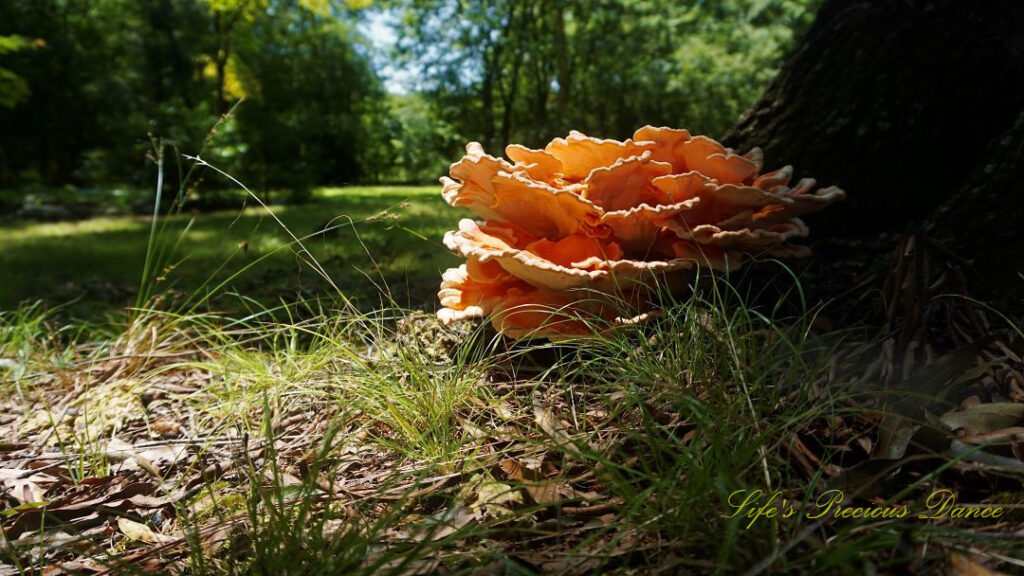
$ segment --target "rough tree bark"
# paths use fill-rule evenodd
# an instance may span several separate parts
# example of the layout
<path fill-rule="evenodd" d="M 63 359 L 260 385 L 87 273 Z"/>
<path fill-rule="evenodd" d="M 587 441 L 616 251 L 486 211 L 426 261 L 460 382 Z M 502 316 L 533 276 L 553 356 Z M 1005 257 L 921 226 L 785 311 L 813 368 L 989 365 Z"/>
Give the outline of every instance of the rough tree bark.
<path fill-rule="evenodd" d="M 808 219 L 815 238 L 876 236 L 880 232 L 927 228 L 954 247 L 969 250 L 979 272 L 995 284 L 1011 282 L 1024 267 L 1024 2 L 1019 0 L 826 0 L 814 23 L 765 94 L 724 138 L 726 145 L 742 150 L 761 145 L 771 165 L 793 164 L 801 176 L 812 176 L 826 184 L 838 184 L 848 192 L 847 202 Z M 1017 290 L 1024 288 L 1024 280 L 1016 279 Z"/>

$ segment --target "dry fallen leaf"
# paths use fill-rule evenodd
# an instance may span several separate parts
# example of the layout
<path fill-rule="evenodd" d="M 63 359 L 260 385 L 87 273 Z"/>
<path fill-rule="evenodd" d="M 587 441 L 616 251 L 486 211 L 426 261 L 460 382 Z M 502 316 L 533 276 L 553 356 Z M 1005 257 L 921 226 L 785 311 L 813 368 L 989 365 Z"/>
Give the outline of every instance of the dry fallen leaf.
<path fill-rule="evenodd" d="M 952 576 L 1000 576 L 1004 573 L 991 570 L 975 562 L 963 554 L 954 553 L 950 555 L 949 571 L 946 573 Z"/>
<path fill-rule="evenodd" d="M 212 557 L 230 541 L 231 535 L 231 525 L 223 525 L 218 527 L 208 536 L 203 539 L 202 544 L 202 549 L 205 556 Z"/>
<path fill-rule="evenodd" d="M 132 501 L 133 497 L 153 495 L 157 487 L 151 483 L 136 481 L 133 473 L 121 473 L 116 475 L 100 478 L 88 478 L 82 479 L 77 489 L 54 500 L 41 507 L 30 507 L 16 512 L 11 523 L 2 527 L 7 538 L 13 539 L 28 531 L 38 531 L 44 522 L 48 525 L 52 520 L 70 524 L 79 531 L 103 523 L 112 510 L 125 511 L 134 506 L 140 506 Z"/>
<path fill-rule="evenodd" d="M 141 449 L 114 436 L 108 443 L 104 454 L 112 460 L 121 463 L 118 469 L 126 471 L 142 468 L 155 477 L 161 478 L 160 465 L 168 465 L 173 464 L 184 458 L 188 452 L 188 447 L 183 444 L 172 445 L 164 444 L 152 445 Z"/>
<path fill-rule="evenodd" d="M 523 504 L 523 498 L 520 490 L 504 483 L 496 481 L 487 476 L 480 474 L 476 474 L 468 479 L 466 483 L 461 486 L 456 500 L 465 503 L 475 512 L 478 518 L 488 516 L 499 519 L 514 515 L 514 509 Z"/>
<path fill-rule="evenodd" d="M 440 540 L 452 535 L 476 520 L 476 516 L 472 510 L 464 506 L 456 506 L 427 518 L 420 530 L 415 530 L 412 537 L 416 541 Z"/>
<path fill-rule="evenodd" d="M 522 465 L 516 459 L 508 458 L 498 463 L 509 479 L 522 485 L 529 497 L 534 503 L 542 506 L 559 503 L 566 499 L 576 498 L 575 492 L 565 481 L 546 479 L 538 472 Z"/>
<path fill-rule="evenodd" d="M 953 430 L 966 429 L 975 432 L 984 433 L 1011 427 L 1020 424 L 1024 417 L 1024 404 L 1004 402 L 1000 403 L 977 404 L 958 411 L 952 411 L 945 414 L 941 417 L 941 422 Z"/>
<path fill-rule="evenodd" d="M 535 420 L 542 430 L 560 445 L 569 443 L 570 438 L 561 422 L 550 410 L 541 404 L 539 400 L 535 398 L 533 404 Z"/>
<path fill-rule="evenodd" d="M 173 438 L 178 436 L 181 434 L 182 428 L 178 422 L 168 417 L 162 417 L 150 423 L 150 430 L 156 435 L 165 438 Z"/>
<path fill-rule="evenodd" d="M 132 444 L 114 436 L 108 443 L 104 454 L 107 458 L 113 461 L 118 462 L 126 460 L 134 456 L 135 450 Z"/>
<path fill-rule="evenodd" d="M 129 539 L 154 544 L 173 542 L 178 539 L 173 536 L 167 535 L 156 532 L 146 525 L 122 517 L 117 520 L 118 527 Z"/>
<path fill-rule="evenodd" d="M 108 568 L 103 562 L 88 558 L 83 559 L 78 559 L 46 567 L 41 571 L 42 576 L 83 575 L 90 574 L 97 574 L 109 571 Z M 0 568 L 0 576 L 5 574 Z"/>
<path fill-rule="evenodd" d="M 45 502 L 45 493 L 58 479 L 44 473 L 33 473 L 29 471 L 17 469 L 0 469 L 0 488 L 22 504 Z"/>

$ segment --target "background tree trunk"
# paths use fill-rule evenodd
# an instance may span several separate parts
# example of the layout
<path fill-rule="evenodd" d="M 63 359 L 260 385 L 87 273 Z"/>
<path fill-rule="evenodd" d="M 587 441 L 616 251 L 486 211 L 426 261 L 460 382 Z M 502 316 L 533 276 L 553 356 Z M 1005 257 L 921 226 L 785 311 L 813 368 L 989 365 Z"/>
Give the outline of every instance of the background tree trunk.
<path fill-rule="evenodd" d="M 847 202 L 808 218 L 814 239 L 877 238 L 879 233 L 925 228 L 973 261 L 981 277 L 977 285 L 1024 287 L 1024 280 L 1015 277 L 1024 269 L 1024 1 L 1017 0 L 826 0 L 809 31 L 760 101 L 724 136 L 725 144 L 743 151 L 755 145 L 763 147 L 769 168 L 786 164 L 795 165 L 798 177 L 813 176 L 822 184 L 837 184 L 848 192 Z"/>

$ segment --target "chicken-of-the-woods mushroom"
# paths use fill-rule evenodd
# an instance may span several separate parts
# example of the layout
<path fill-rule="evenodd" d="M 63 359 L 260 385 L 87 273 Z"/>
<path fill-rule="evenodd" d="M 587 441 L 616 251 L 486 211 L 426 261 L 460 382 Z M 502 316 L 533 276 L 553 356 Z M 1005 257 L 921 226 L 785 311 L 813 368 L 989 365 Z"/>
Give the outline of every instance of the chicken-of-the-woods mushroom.
<path fill-rule="evenodd" d="M 651 277 L 671 278 L 670 284 L 684 285 L 685 272 L 700 266 L 715 270 L 735 269 L 753 255 L 787 257 L 807 255 L 807 248 L 787 241 L 809 234 L 799 217 L 845 197 L 843 190 L 832 186 L 815 190 L 816 181 L 807 177 L 791 185 L 794 170 L 789 166 L 762 174 L 762 152 L 757 147 L 742 156 L 706 136 L 691 136 L 686 130 L 645 126 L 625 141 L 595 139 L 575 131 L 537 151 L 515 144 L 506 147 L 507 160 L 487 155 L 479 143 L 469 143 L 465 157 L 451 166 L 450 177 L 442 177 L 443 196 L 449 205 L 468 208 L 479 220 L 462 219 L 457 230 L 445 233 L 444 244 L 467 262 L 443 273 L 438 317 L 446 322 L 473 317 L 490 317 L 497 331 L 509 336 L 562 337 L 592 333 L 593 318 L 622 322 L 620 302 L 624 299 L 642 314 Z"/>

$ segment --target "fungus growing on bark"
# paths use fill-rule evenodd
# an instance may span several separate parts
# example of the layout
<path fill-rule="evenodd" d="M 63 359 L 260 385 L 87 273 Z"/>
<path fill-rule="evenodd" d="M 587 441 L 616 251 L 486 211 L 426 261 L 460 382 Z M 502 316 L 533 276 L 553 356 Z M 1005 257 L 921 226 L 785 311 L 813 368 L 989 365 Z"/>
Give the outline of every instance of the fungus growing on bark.
<path fill-rule="evenodd" d="M 537 151 L 516 144 L 506 147 L 507 160 L 487 155 L 479 143 L 469 143 L 466 156 L 451 166 L 450 177 L 442 177 L 443 196 L 449 205 L 468 208 L 479 220 L 462 219 L 457 230 L 445 233 L 444 245 L 467 261 L 465 265 L 445 271 L 439 295 L 443 307 L 437 315 L 446 322 L 473 317 L 489 317 L 498 331 L 512 337 L 561 337 L 591 333 L 588 322 L 597 317 L 626 324 L 636 318 L 618 318 L 614 302 L 627 298 L 642 315 L 653 276 L 667 281 L 671 289 L 686 285 L 685 272 L 700 266 L 717 270 L 736 269 L 752 256 L 790 257 L 807 255 L 808 249 L 788 242 L 809 233 L 799 216 L 820 209 L 846 196 L 836 186 L 814 190 L 815 180 L 804 178 L 791 187 L 792 166 L 761 174 L 763 160 L 760 148 L 741 155 L 704 136 L 692 136 L 684 130 L 646 126 L 625 142 L 592 138 L 575 131 Z"/>

